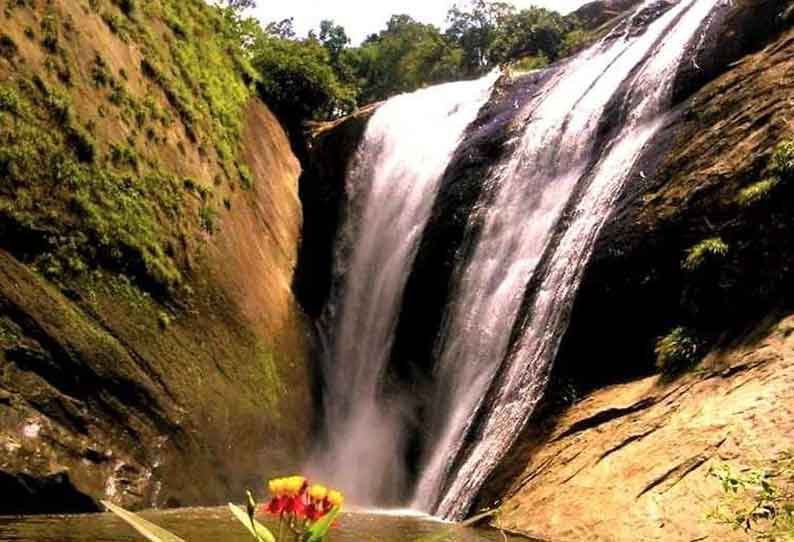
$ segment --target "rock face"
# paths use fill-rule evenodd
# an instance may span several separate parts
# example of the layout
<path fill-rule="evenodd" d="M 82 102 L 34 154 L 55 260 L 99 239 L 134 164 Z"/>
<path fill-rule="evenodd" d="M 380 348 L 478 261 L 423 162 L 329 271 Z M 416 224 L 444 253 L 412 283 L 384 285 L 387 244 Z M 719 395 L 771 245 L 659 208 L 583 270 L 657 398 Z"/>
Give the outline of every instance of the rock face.
<path fill-rule="evenodd" d="M 309 128 L 304 155 L 301 160 L 304 168 L 300 181 L 300 197 L 304 212 L 304 224 L 294 285 L 297 297 L 308 314 L 315 319 L 319 317 L 330 293 L 333 273 L 333 253 L 338 230 L 344 219 L 344 210 L 347 199 L 345 183 L 347 174 L 354 161 L 355 155 L 369 120 L 379 105 L 373 104 L 335 122 L 319 123 Z"/>
<path fill-rule="evenodd" d="M 97 499 L 109 499 L 126 507 L 219 504 L 240 496 L 245 488 L 261 487 L 263 477 L 297 469 L 302 460 L 313 421 L 305 319 L 291 289 L 302 219 L 297 182 L 301 168 L 277 119 L 249 91 L 245 70 L 219 40 L 220 14 L 202 1 L 156 1 L 137 11 L 134 3 L 52 1 L 8 4 L 3 15 L 0 87 L 4 99 L 0 114 L 0 382 L 0 514 L 94 511 Z"/>
<path fill-rule="evenodd" d="M 770 156 L 778 143 L 792 138 L 794 32 L 785 29 L 768 2 L 742 3 L 732 16 L 750 17 L 752 13 L 767 13 L 745 29 L 757 29 L 764 20 L 769 31 L 744 43 L 757 50 L 717 72 L 723 73 L 710 82 L 678 86 L 692 91 L 656 143 L 660 151 L 639 169 L 656 174 L 639 175 L 603 231 L 572 312 L 545 408 L 537 414 L 480 497 L 480 506 L 501 502 L 498 524 L 552 540 L 681 541 L 727 538 L 722 527 L 706 518 L 719 501 L 719 484 L 706 476 L 710 467 L 725 462 L 743 468 L 791 447 L 794 373 L 791 337 L 791 289 L 787 277 L 794 261 L 788 232 L 791 228 L 791 184 L 778 185 L 775 193 L 759 202 L 742 202 L 741 191 L 771 175 Z M 696 369 L 669 382 L 653 376 L 656 340 L 680 324 L 695 331 L 705 351 L 711 351 Z M 704 239 L 720 239 L 729 246 L 729 256 L 715 264 L 689 271 L 682 264 L 689 250 Z"/>
<path fill-rule="evenodd" d="M 516 472 L 500 506 L 497 525 L 555 541 L 684 541 L 729 538 L 729 531 L 706 518 L 720 501 L 722 490 L 718 481 L 708 476 L 709 468 L 725 463 L 743 467 L 758 457 L 771 458 L 790 448 L 794 422 L 794 317 L 788 317 L 760 328 L 754 335 L 708 357 L 697 371 L 668 384 L 654 377 L 600 389 L 559 416 L 540 421 L 524 434 L 522 449 L 513 450 L 521 472 Z"/>

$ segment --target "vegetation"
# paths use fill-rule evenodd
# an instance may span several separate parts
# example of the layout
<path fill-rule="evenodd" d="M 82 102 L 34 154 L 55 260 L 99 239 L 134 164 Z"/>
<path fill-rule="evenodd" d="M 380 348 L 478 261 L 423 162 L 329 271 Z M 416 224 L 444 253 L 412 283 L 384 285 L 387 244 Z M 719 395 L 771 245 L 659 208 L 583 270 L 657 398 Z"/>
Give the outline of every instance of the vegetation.
<path fill-rule="evenodd" d="M 725 463 L 709 470 L 709 475 L 720 482 L 724 493 L 722 501 L 710 514 L 711 519 L 743 532 L 753 540 L 760 542 L 784 542 L 794 540 L 794 454 L 788 451 L 769 461 L 764 461 L 750 468 L 737 471 Z"/>
<path fill-rule="evenodd" d="M 272 497 L 264 504 L 258 506 L 251 492 L 246 493 L 246 511 L 230 502 L 229 508 L 233 516 L 240 521 L 257 542 L 324 542 L 335 520 L 342 508 L 344 499 L 342 493 L 319 484 L 310 484 L 302 475 L 270 480 L 268 486 Z M 150 542 L 179 542 L 180 538 L 135 514 L 108 502 L 102 501 L 108 509 L 130 525 Z M 268 514 L 278 519 L 278 536 L 257 520 L 255 516 Z"/>
<path fill-rule="evenodd" d="M 664 375 L 673 376 L 695 365 L 699 359 L 700 347 L 700 341 L 690 329 L 679 326 L 657 341 L 655 349 L 657 367 Z"/>
<path fill-rule="evenodd" d="M 583 37 L 576 20 L 542 8 L 534 7 L 519 11 L 511 4 L 490 0 L 470 0 L 449 10 L 446 30 L 419 22 L 404 14 L 393 15 L 383 30 L 370 36 L 359 46 L 352 46 L 344 28 L 331 21 L 323 21 L 318 31 L 312 31 L 305 38 L 297 37 L 291 19 L 272 22 L 261 28 L 252 20 L 238 17 L 234 25 L 239 39 L 248 45 L 249 54 L 261 80 L 258 87 L 262 98 L 282 116 L 291 115 L 285 122 L 294 125 L 296 115 L 302 120 L 333 118 L 349 112 L 358 105 L 382 100 L 399 93 L 412 91 L 427 85 L 479 76 L 499 66 L 517 63 L 520 70 L 539 68 L 573 51 Z"/>
<path fill-rule="evenodd" d="M 752 184 L 746 187 L 740 191 L 737 197 L 737 203 L 743 207 L 748 207 L 754 205 L 763 201 L 770 197 L 779 183 L 778 178 L 768 178 Z"/>
<path fill-rule="evenodd" d="M 702 241 L 690 248 L 683 263 L 683 268 L 688 271 L 694 271 L 701 268 L 709 262 L 721 260 L 728 253 L 729 247 L 720 237 L 714 237 Z"/>
<path fill-rule="evenodd" d="M 24 34 L 36 39 L 45 55 L 43 71 L 31 62 L 16 63 L 13 58 L 19 52 L 11 36 L 0 35 L 0 173 L 5 179 L 0 191 L 0 227 L 6 240 L 4 247 L 56 282 L 64 285 L 89 270 L 104 268 L 128 275 L 146 290 L 171 296 L 182 288 L 185 261 L 194 257 L 196 233 L 213 234 L 218 231 L 224 202 L 237 187 L 250 188 L 253 183 L 250 172 L 240 163 L 239 146 L 243 110 L 253 93 L 256 76 L 243 43 L 232 30 L 227 7 L 211 6 L 200 0 L 159 0 L 143 3 L 132 0 L 92 0 L 85 5 L 86 17 L 97 16 L 122 43 L 133 42 L 141 55 L 140 70 L 146 78 L 143 89 L 130 87 L 130 72 L 139 66 L 123 64 L 104 51 L 87 49 L 77 39 L 76 22 L 54 4 L 41 11 L 18 1 L 5 15 L 12 18 L 25 11 L 37 21 L 37 32 L 28 25 Z M 210 178 L 198 182 L 202 195 L 200 202 L 186 196 L 182 183 L 186 170 L 211 171 Z M 172 38 L 154 31 L 159 20 L 168 28 L 179 28 Z M 171 148 L 178 149 L 182 156 L 175 160 Z M 199 153 L 195 158 L 186 157 L 190 149 Z M 218 184 L 219 190 L 204 188 Z M 86 69 L 78 67 L 84 58 Z"/>

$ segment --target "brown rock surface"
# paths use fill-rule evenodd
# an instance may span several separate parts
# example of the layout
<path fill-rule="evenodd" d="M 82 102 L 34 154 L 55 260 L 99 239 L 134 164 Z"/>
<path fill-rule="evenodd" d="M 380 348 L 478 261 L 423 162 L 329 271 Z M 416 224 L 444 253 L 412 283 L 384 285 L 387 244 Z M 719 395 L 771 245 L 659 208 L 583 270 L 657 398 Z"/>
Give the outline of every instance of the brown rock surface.
<path fill-rule="evenodd" d="M 710 467 L 725 462 L 741 466 L 759 458 L 769 458 L 794 446 L 794 316 L 788 316 L 740 344 L 711 354 L 697 371 L 668 384 L 653 377 L 598 390 L 557 418 L 526 432 L 521 473 L 512 483 L 500 508 L 497 524 L 507 529 L 530 533 L 555 541 L 653 541 L 732 540 L 730 533 L 706 518 L 721 496 L 720 484 L 707 476 Z"/>

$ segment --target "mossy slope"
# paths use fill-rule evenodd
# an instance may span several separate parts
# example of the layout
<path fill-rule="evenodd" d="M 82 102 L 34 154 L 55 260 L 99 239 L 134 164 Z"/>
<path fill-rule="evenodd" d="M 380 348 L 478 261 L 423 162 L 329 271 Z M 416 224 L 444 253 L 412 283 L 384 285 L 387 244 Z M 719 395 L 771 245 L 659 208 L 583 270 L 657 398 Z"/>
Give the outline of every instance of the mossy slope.
<path fill-rule="evenodd" d="M 311 411 L 302 316 L 290 289 L 302 218 L 296 190 L 299 167 L 278 122 L 252 94 L 253 75 L 242 53 L 228 34 L 223 13 L 199 0 L 112 1 L 108 0 L 1 0 L 0 9 L 0 346 L 0 433 L 9 444 L 0 450 L 0 471 L 43 478 L 63 471 L 79 491 L 131 506 L 219 503 L 270 472 L 296 467 L 302 453 Z"/>

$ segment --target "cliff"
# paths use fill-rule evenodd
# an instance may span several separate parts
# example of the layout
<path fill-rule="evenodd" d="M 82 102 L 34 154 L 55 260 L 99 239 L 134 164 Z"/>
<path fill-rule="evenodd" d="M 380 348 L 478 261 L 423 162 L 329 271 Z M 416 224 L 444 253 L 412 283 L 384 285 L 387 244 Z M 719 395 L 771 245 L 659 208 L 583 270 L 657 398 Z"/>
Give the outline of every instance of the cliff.
<path fill-rule="evenodd" d="M 221 503 L 260 483 L 265 475 L 297 467 L 307 442 L 312 410 L 304 318 L 291 290 L 302 219 L 297 182 L 300 170 L 281 125 L 251 91 L 255 75 L 224 34 L 227 24 L 221 12 L 200 1 L 0 1 L 0 397 L 0 513 L 83 511 L 96 508 L 95 499 L 108 498 L 126 507 Z"/>
<path fill-rule="evenodd" d="M 777 171 L 771 155 L 793 136 L 791 63 L 794 35 L 783 18 L 770 17 L 745 28 L 766 24 L 767 33 L 753 33 L 748 49 L 706 85 L 680 84 L 683 98 L 673 118 L 655 143 L 660 151 L 640 167 L 619 208 L 602 233 L 575 304 L 544 409 L 538 412 L 480 498 L 480 506 L 498 505 L 498 525 L 554 540 L 637 540 L 672 540 L 731 539 L 730 530 L 709 518 L 724 495 L 718 480 L 707 473 L 723 464 L 744 470 L 790 449 L 792 409 L 791 295 L 786 276 L 793 262 L 787 232 L 791 221 L 789 176 Z M 689 331 L 698 346 L 696 367 L 655 377 L 656 342 L 677 325 Z M 690 255 L 707 240 L 717 240 L 729 247 L 726 255 L 695 266 Z M 753 2 L 739 5 L 735 14 L 748 9 L 767 9 L 770 3 Z M 760 190 L 774 177 L 770 192 Z"/>
<path fill-rule="evenodd" d="M 791 289 L 787 277 L 794 261 L 791 245 L 791 175 L 778 172 L 771 157 L 780 144 L 793 139 L 791 3 L 764 0 L 722 4 L 712 22 L 721 29 L 689 50 L 675 81 L 674 109 L 644 160 L 634 171 L 617 209 L 602 231 L 575 303 L 544 403 L 479 496 L 477 508 L 498 508 L 497 526 L 551 540 L 725 540 L 731 532 L 708 517 L 723 496 L 719 482 L 707 473 L 726 462 L 740 470 L 791 448 L 792 415 Z M 467 255 L 464 236 L 489 168 L 510 152 L 521 124 L 514 117 L 517 104 L 524 103 L 554 71 L 550 70 L 498 82 L 494 98 L 479 114 L 448 168 L 407 283 L 392 355 L 392 364 L 411 378 L 432 372 L 433 348 L 455 264 Z M 310 159 L 317 160 L 316 171 L 334 171 L 323 177 L 323 194 L 306 184 L 305 191 L 336 213 L 344 199 L 344 173 L 365 124 L 351 119 L 325 132 Z M 657 342 L 677 329 L 686 330 L 697 349 L 686 367 L 657 367 Z M 597 3 L 579 13 L 596 32 L 616 23 L 604 17 L 633 3 Z M 333 235 L 315 225 L 327 252 Z M 316 307 L 321 307 L 327 286 L 314 292 Z M 711 259 L 709 242 L 721 248 Z M 319 268 L 331 280 L 329 262 Z M 340 215 L 323 225 L 336 228 Z"/>

